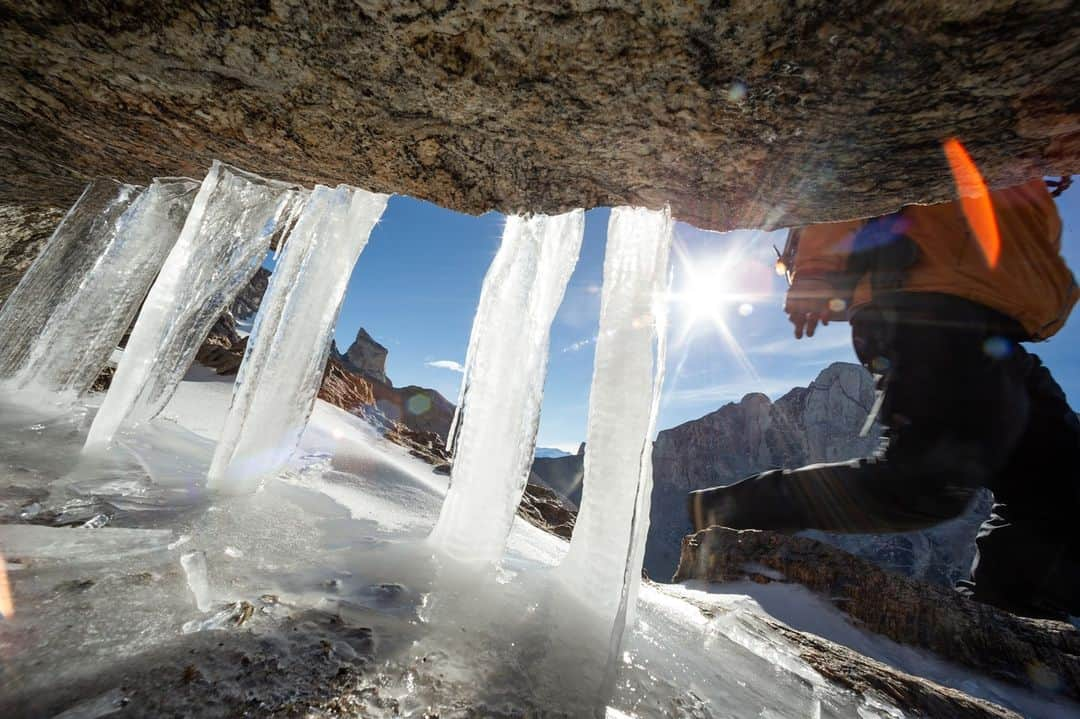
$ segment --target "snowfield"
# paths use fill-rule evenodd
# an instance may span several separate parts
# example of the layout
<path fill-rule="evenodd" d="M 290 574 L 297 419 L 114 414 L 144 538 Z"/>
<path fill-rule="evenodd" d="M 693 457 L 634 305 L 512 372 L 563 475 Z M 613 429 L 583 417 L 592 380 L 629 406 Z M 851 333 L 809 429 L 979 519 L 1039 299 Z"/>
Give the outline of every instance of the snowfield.
<path fill-rule="evenodd" d="M 161 417 L 98 457 L 78 454 L 95 411 L 94 405 L 54 406 L 41 397 L 7 397 L 0 409 L 0 545 L 13 596 L 14 615 L 0 622 L 0 716 L 220 716 L 280 714 L 319 716 L 344 713 L 361 716 L 900 717 L 906 713 L 878 696 L 860 696 L 829 682 L 801 658 L 800 648 L 769 628 L 775 620 L 835 640 L 878 660 L 1032 716 L 1075 716 L 1076 708 L 993 681 L 860 631 L 832 606 L 792 585 L 674 586 L 643 583 L 635 626 L 625 634 L 620 654 L 608 662 L 609 637 L 597 635 L 590 607 L 569 597 L 554 569 L 566 554 L 567 542 L 515 518 L 506 557 L 497 570 L 460 563 L 428 542 L 448 481 L 352 415 L 320 401 L 292 463 L 251 497 L 223 497 L 206 491 L 205 477 L 230 399 L 231 384 L 198 367 L 191 371 Z"/>

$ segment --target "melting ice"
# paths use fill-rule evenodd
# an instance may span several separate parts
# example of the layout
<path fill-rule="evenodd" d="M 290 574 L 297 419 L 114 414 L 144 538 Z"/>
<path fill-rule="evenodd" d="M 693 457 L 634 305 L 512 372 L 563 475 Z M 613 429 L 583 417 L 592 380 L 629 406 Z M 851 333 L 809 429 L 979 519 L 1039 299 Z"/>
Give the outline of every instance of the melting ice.
<path fill-rule="evenodd" d="M 213 324 L 262 262 L 270 246 L 272 236 L 288 224 L 306 194 L 295 186 L 269 181 L 215 161 L 199 190 L 182 229 L 144 303 L 109 390 L 88 434 L 87 448 L 106 446 L 122 426 L 138 424 L 156 416 L 169 400 Z"/>
<path fill-rule="evenodd" d="M 96 179 L 88 185 L 74 206 L 70 209 L 0 310 L 0 378 L 9 378 L 27 369 L 29 354 L 41 346 L 43 332 L 52 319 L 62 323 L 73 302 L 79 299 L 84 282 L 100 259 L 115 245 L 123 247 L 128 244 L 117 237 L 123 216 L 139 194 L 141 188 L 107 179 Z"/>
<path fill-rule="evenodd" d="M 611 212 L 604 263 L 600 318 L 589 407 L 581 503 L 568 554 L 560 570 L 570 589 L 613 627 L 612 648 L 617 652 L 624 619 L 633 620 L 648 528 L 652 485 L 651 450 L 664 364 L 664 296 L 667 286 L 672 227 L 670 212 L 618 206 Z"/>
<path fill-rule="evenodd" d="M 177 238 L 192 204 L 198 184 L 194 180 L 180 179 L 155 179 L 113 223 L 106 226 L 96 223 L 91 231 L 103 237 L 88 236 L 85 250 L 99 252 L 95 262 L 85 273 L 74 292 L 62 301 L 54 304 L 48 322 L 30 345 L 29 356 L 11 384 L 22 388 L 34 386 L 55 391 L 69 391 L 80 394 L 89 388 L 134 318 L 150 286 Z M 53 237 L 36 262 L 47 261 L 53 251 Z M 81 271 L 81 267 L 66 267 L 67 272 Z"/>
<path fill-rule="evenodd" d="M 283 255 L 276 266 L 254 324 L 234 388 L 232 403 L 210 470 L 209 486 L 238 493 L 254 489 L 259 481 L 280 471 L 298 444 L 313 407 L 325 369 L 331 336 L 352 270 L 386 204 L 389 196 L 340 186 L 335 190 L 317 185 L 287 239 Z"/>
<path fill-rule="evenodd" d="M 526 483 L 534 452 L 548 358 L 550 328 L 578 258 L 583 235 L 584 215 L 582 209 L 556 216 L 508 217 L 500 247 L 485 277 L 467 351 L 465 372 L 456 417 L 451 431 L 454 457 L 450 488 L 432 536 L 433 543 L 452 556 L 463 559 L 493 562 L 500 558 Z"/>
<path fill-rule="evenodd" d="M 623 643 L 623 621 L 634 615 L 648 518 L 650 447 L 663 362 L 662 296 L 672 234 L 669 214 L 621 207 L 611 213 L 590 409 L 582 508 L 571 545 L 514 518 L 533 453 L 552 322 L 580 250 L 584 213 L 508 219 L 502 244 L 485 280 L 470 342 L 454 437 L 456 452 L 451 485 L 347 412 L 319 403 L 305 430 L 345 282 L 387 198 L 357 190 L 316 188 L 298 219 L 305 192 L 214 163 L 146 300 L 110 390 L 90 430 L 89 446 L 107 443 L 121 427 L 131 432 L 98 466 L 79 457 L 91 404 L 42 420 L 25 407 L 0 409 L 0 513 L 6 522 L 77 522 L 81 529 L 0 524 L 0 543 L 13 572 L 19 608 L 0 633 L 7 682 L 0 713 L 102 715 L 135 692 L 134 714 L 181 714 L 195 704 L 231 712 L 241 706 L 343 708 L 365 716 L 479 715 L 847 716 L 875 704 L 829 685 L 751 613 L 708 597 L 644 589 L 639 622 Z M 262 260 L 274 234 L 282 237 L 295 220 L 233 390 L 221 382 L 180 382 L 211 324 Z M 57 240 L 56 258 L 73 251 L 81 269 L 68 277 L 60 259 L 45 259 L 22 291 L 69 299 L 79 287 L 105 287 L 87 259 Z M 82 200 L 98 202 L 98 219 L 69 212 L 66 233 L 88 236 L 74 221 L 135 230 L 147 207 L 118 222 L 131 200 L 115 187 L 92 186 Z M 263 479 L 262 491 L 240 497 L 203 492 L 212 455 L 214 485 L 237 490 Z M 149 422 L 169 400 L 173 422 Z M 283 460 L 298 442 L 302 459 L 286 470 Z M 27 303 L 38 332 L 49 319 Z M 443 560 L 448 556 L 485 561 L 463 565 Z"/>

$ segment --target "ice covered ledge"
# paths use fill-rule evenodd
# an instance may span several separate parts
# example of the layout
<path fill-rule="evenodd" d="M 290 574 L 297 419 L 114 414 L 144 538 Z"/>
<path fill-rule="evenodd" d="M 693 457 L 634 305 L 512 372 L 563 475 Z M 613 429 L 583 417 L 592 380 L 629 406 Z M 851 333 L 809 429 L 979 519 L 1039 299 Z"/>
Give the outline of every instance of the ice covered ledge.
<path fill-rule="evenodd" d="M 300 0 L 260 4 L 222 0 L 202 9 L 169 0 L 71 12 L 61 0 L 0 0 L 0 166 L 0 203 L 71 205 L 88 178 L 100 174 L 143 184 L 154 175 L 201 175 L 215 157 L 264 175 L 306 184 L 346 182 L 376 191 L 410 194 L 462 212 L 525 210 L 555 212 L 583 205 L 658 205 L 670 200 L 675 218 L 713 229 L 793 224 L 880 213 L 906 202 L 944 198 L 950 190 L 939 143 L 947 136 L 960 136 L 992 183 L 1002 184 L 1035 174 L 1080 173 L 1080 78 L 1072 62 L 1080 32 L 1074 4 L 1057 0 L 988 0 L 958 3 L 900 0 L 876 3 L 873 13 L 856 0 L 759 0 L 724 3 L 655 3 L 645 10 L 626 0 L 578 5 L 501 0 L 460 3 L 359 2 L 354 12 L 308 11 Z"/>
<path fill-rule="evenodd" d="M 1074 700 L 1080 697 L 1080 633 L 1071 624 L 1014 615 L 963 597 L 949 589 L 891 573 L 835 547 L 810 538 L 774 532 L 713 527 L 684 537 L 675 581 L 735 582 L 747 579 L 759 584 L 784 582 L 801 584 L 850 616 L 859 626 L 905 645 L 926 649 L 952 662 L 1035 690 L 1051 689 Z"/>

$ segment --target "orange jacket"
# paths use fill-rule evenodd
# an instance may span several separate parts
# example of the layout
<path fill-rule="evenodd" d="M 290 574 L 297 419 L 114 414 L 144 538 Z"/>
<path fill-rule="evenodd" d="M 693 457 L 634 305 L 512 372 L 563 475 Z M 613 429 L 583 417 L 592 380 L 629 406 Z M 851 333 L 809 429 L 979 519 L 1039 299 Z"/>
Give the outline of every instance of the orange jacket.
<path fill-rule="evenodd" d="M 1080 295 L 1077 283 L 1060 254 L 1062 224 L 1055 205 L 1043 181 L 1038 179 L 1013 187 L 989 193 L 1000 235 L 1000 252 L 996 266 L 991 267 L 969 226 L 958 201 L 931 205 L 907 205 L 895 215 L 897 230 L 912 240 L 918 248 L 918 258 L 906 271 L 900 291 L 945 293 L 969 299 L 996 310 L 1018 321 L 1033 339 L 1045 339 L 1059 331 Z M 813 225 L 798 230 L 791 292 L 798 292 L 800 278 L 835 279 L 846 274 L 856 235 L 870 221 L 862 220 Z M 873 290 L 868 276 L 858 277 L 853 297 L 842 298 L 856 308 L 872 300 Z"/>

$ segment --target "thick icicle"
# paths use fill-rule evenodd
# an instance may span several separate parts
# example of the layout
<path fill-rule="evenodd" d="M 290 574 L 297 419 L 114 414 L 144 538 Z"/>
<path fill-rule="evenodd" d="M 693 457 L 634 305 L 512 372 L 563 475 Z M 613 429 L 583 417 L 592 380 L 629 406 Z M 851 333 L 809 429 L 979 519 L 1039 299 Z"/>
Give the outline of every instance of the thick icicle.
<path fill-rule="evenodd" d="M 578 258 L 583 235 L 584 212 L 577 210 L 557 216 L 508 217 L 501 246 L 486 276 L 472 330 L 457 417 L 451 433 L 454 439 L 454 458 L 450 487 L 431 539 L 447 553 L 460 558 L 492 562 L 500 558 L 530 471 L 547 368 L 550 328 Z"/>
<path fill-rule="evenodd" d="M 11 383 L 20 388 L 35 386 L 54 391 L 84 392 L 89 388 L 128 328 L 165 258 L 175 243 L 191 206 L 199 183 L 186 178 L 166 178 L 154 180 L 115 222 L 104 228 L 107 241 L 95 263 L 87 272 L 73 293 L 54 304 L 50 318 L 39 336 L 33 340 L 28 358 Z"/>
<path fill-rule="evenodd" d="M 65 216 L 0 311 L 0 377 L 11 377 L 25 366 L 32 344 L 46 326 L 57 307 L 65 304 L 78 293 L 81 283 L 115 236 L 120 218 L 140 193 L 140 187 L 100 178 L 92 181 Z"/>
<path fill-rule="evenodd" d="M 387 203 L 389 196 L 341 186 L 334 190 L 317 185 L 289 237 L 261 305 L 234 388 L 232 402 L 210 471 L 208 485 L 230 492 L 254 491 L 261 479 L 279 471 L 298 444 L 313 407 L 329 352 L 331 336 L 354 264 Z"/>
<path fill-rule="evenodd" d="M 267 180 L 215 161 L 199 190 L 183 228 L 148 295 L 130 337 L 111 386 L 89 432 L 86 448 L 106 446 L 122 426 L 136 424 L 153 418 L 168 402 L 213 324 L 265 258 L 273 236 L 290 220 L 297 202 L 303 202 L 304 192 L 299 188 Z"/>
<path fill-rule="evenodd" d="M 672 228 L 670 212 L 621 207 L 613 209 L 610 219 L 604 264 L 600 319 L 590 397 L 581 505 L 568 553 L 560 570 L 571 590 L 612 624 L 612 644 L 616 649 L 625 621 L 633 619 L 648 526 L 652 481 L 652 440 L 663 373 L 665 303 L 663 297 L 667 285 Z"/>

